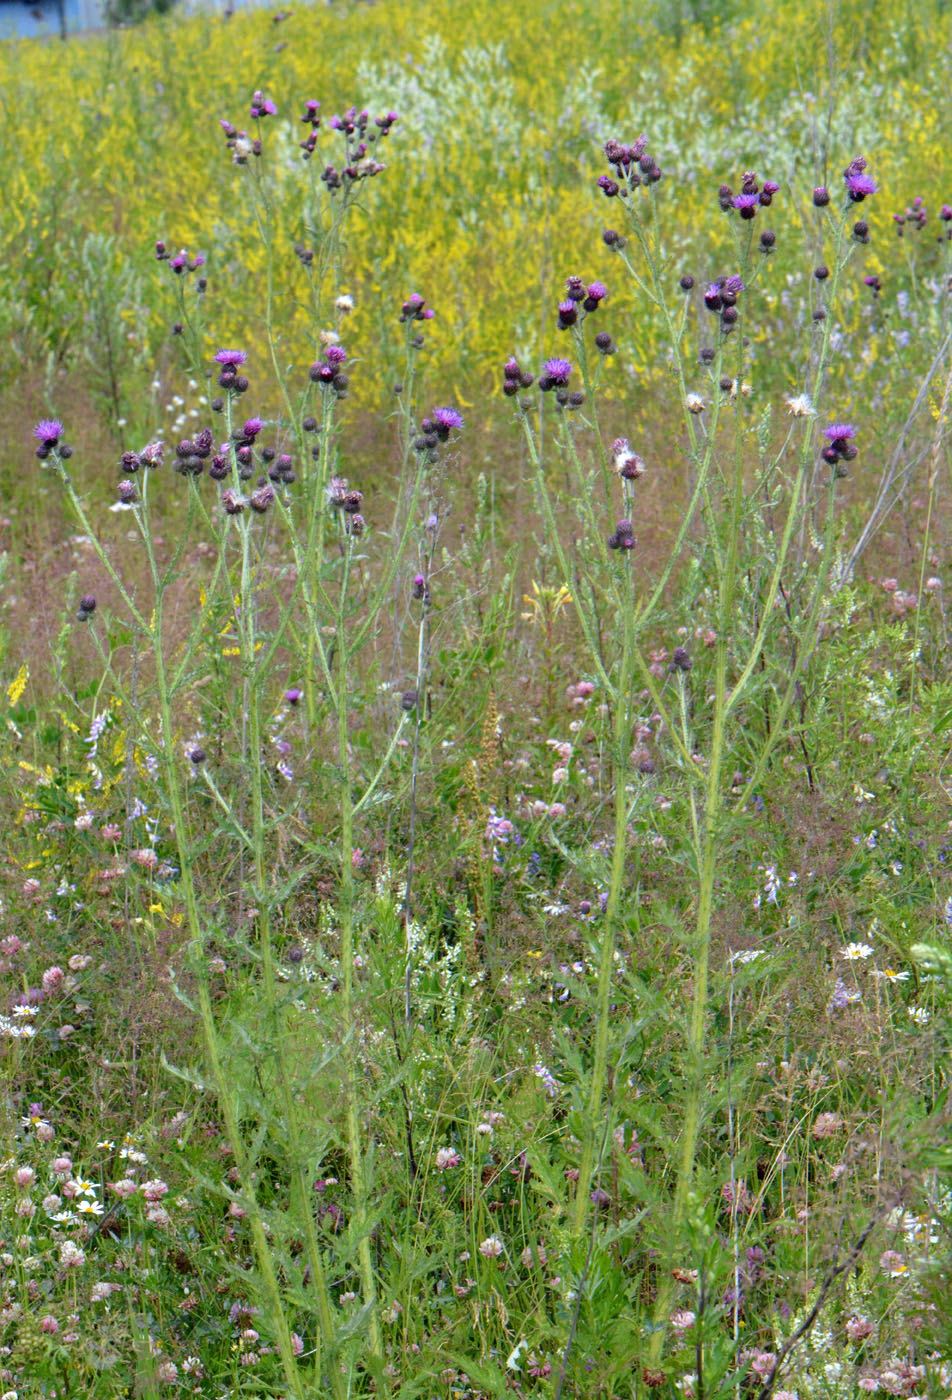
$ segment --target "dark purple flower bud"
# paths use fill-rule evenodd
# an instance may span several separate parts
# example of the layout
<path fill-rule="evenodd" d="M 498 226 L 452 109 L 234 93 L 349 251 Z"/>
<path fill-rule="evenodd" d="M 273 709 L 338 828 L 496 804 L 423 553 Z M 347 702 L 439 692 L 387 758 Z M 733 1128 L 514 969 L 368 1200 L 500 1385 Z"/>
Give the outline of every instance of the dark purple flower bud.
<path fill-rule="evenodd" d="M 814 271 L 814 278 L 821 282 L 827 280 L 830 274 L 827 266 L 820 264 Z"/>
<path fill-rule="evenodd" d="M 776 236 L 773 230 L 765 230 L 761 233 L 759 242 L 761 248 L 765 253 L 769 253 L 774 247 L 776 243 Z"/>
<path fill-rule="evenodd" d="M 815 188 L 813 192 L 813 204 L 820 209 L 830 204 L 830 197 L 828 189 L 824 186 L 820 186 Z"/>
<path fill-rule="evenodd" d="M 427 589 L 425 577 L 421 574 L 416 574 L 412 583 L 412 596 L 414 600 L 422 600 L 426 598 L 427 594 Z"/>
<path fill-rule="evenodd" d="M 566 289 L 568 297 L 573 301 L 579 301 L 583 300 L 586 294 L 584 280 L 575 274 L 566 278 Z"/>
<path fill-rule="evenodd" d="M 135 483 L 127 479 L 123 479 L 118 485 L 118 493 L 120 503 L 128 505 L 136 503 L 137 498 L 137 492 Z"/>
<path fill-rule="evenodd" d="M 870 243 L 869 227 L 866 221 L 860 220 L 855 223 L 853 227 L 853 235 L 857 242 L 864 245 Z"/>
<path fill-rule="evenodd" d="M 618 195 L 619 191 L 619 186 L 616 181 L 605 175 L 601 175 L 597 180 L 597 184 L 607 197 L 613 197 Z"/>
<path fill-rule="evenodd" d="M 713 283 L 708 285 L 704 293 L 704 301 L 706 309 L 712 313 L 720 311 L 723 306 L 720 283 Z"/>
<path fill-rule="evenodd" d="M 80 611 L 90 615 L 96 610 L 97 602 L 94 595 L 83 595 L 79 604 Z"/>
<path fill-rule="evenodd" d="M 682 291 L 687 292 L 691 291 L 696 283 L 693 275 L 685 273 L 680 277 L 679 285 Z"/>
<path fill-rule="evenodd" d="M 577 322 L 578 314 L 576 304 L 573 300 L 567 300 L 559 304 L 558 309 L 558 323 L 560 329 L 565 329 L 570 327 Z"/>
<path fill-rule="evenodd" d="M 207 756 L 205 750 L 199 746 L 191 749 L 189 756 L 190 760 L 196 768 L 205 762 Z"/>

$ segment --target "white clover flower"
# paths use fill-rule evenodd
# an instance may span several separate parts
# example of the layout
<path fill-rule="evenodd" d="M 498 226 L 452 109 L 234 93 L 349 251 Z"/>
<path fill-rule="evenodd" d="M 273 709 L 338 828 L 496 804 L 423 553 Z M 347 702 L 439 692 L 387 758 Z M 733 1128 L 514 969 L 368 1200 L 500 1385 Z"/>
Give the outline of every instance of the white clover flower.
<path fill-rule="evenodd" d="M 504 1252 L 504 1245 L 500 1238 L 496 1235 L 491 1235 L 482 1241 L 479 1245 L 479 1251 L 482 1256 L 486 1258 L 499 1258 Z"/>

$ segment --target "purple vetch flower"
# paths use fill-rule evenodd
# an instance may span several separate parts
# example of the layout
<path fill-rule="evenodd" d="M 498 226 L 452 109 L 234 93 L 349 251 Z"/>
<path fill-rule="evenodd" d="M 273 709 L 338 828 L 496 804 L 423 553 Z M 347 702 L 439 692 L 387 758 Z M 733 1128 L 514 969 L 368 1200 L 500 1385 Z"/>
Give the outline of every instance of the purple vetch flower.
<path fill-rule="evenodd" d="M 58 420 L 42 420 L 33 428 L 33 435 L 42 445 L 48 449 L 55 447 L 64 432 L 64 425 Z"/>
<path fill-rule="evenodd" d="M 545 391 L 555 387 L 563 387 L 567 385 L 572 372 L 572 362 L 559 356 L 548 360 L 543 364 L 539 382 L 541 388 Z"/>
<path fill-rule="evenodd" d="M 864 157 L 860 156 L 853 160 L 844 172 L 844 178 L 850 200 L 854 202 L 861 202 L 868 196 L 877 192 L 878 187 L 872 177 L 866 174 L 867 163 Z"/>
<path fill-rule="evenodd" d="M 222 349 L 215 353 L 214 357 L 214 361 L 224 366 L 229 366 L 234 369 L 239 367 L 245 364 L 247 360 L 247 354 L 244 350 Z"/>

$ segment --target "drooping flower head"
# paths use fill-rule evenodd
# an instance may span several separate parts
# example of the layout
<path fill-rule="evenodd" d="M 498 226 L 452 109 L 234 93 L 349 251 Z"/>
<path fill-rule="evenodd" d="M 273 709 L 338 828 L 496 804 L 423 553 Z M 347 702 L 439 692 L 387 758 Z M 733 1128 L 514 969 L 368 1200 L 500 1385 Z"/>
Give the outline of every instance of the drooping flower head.
<path fill-rule="evenodd" d="M 58 420 L 40 420 L 33 430 L 33 436 L 42 444 L 49 448 L 55 447 L 64 432 L 63 424 Z"/>

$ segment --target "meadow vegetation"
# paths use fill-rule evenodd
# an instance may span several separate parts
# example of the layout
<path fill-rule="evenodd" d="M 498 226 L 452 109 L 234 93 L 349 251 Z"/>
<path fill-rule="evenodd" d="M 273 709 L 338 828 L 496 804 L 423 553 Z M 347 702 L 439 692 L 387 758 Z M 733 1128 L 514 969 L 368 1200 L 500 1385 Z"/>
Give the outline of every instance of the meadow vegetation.
<path fill-rule="evenodd" d="M 423 8 L 386 2 L 179 18 L 62 45 L 10 45 L 0 53 L 7 198 L 0 209 L 3 436 L 0 637 L 3 803 L 0 1053 L 0 1395 L 12 1397 L 501 1397 L 505 1395 L 840 1400 L 865 1392 L 927 1400 L 952 1393 L 949 1100 L 952 894 L 948 616 L 952 383 L 952 34 L 942 3 L 668 7 L 439 0 Z"/>

